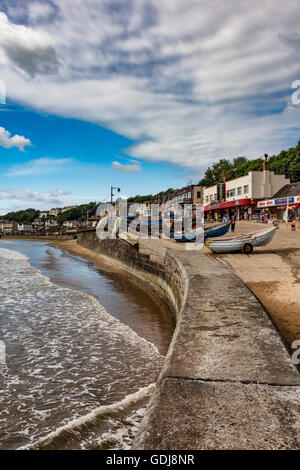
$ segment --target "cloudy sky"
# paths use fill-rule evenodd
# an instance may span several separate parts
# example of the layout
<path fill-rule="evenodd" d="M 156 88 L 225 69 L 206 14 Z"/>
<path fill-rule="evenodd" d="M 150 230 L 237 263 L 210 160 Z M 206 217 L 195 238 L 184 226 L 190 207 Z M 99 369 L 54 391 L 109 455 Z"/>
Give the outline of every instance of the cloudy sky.
<path fill-rule="evenodd" d="M 300 137 L 300 105 L 292 104 L 293 82 L 300 79 L 300 15 L 299 0 L 264 0 L 74 0 L 0 0 L 0 213 L 29 206 L 38 208 L 105 199 L 109 193 L 111 184 L 122 188 L 123 195 L 156 192 L 169 187 L 180 187 L 190 180 L 197 182 L 208 165 L 222 157 L 230 159 L 242 155 L 255 159 L 266 152 L 271 154 L 294 145 Z"/>

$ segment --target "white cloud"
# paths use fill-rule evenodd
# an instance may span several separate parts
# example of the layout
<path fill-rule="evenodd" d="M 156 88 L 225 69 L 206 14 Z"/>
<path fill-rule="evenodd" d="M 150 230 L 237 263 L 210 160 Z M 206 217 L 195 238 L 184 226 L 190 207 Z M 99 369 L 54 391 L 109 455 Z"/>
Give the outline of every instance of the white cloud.
<path fill-rule="evenodd" d="M 56 191 L 58 195 L 68 195 L 72 194 L 70 191 L 61 189 L 59 189 Z"/>
<path fill-rule="evenodd" d="M 25 146 L 32 146 L 31 141 L 23 136 L 15 135 L 11 137 L 11 135 L 9 131 L 2 127 L 0 127 L 0 146 L 1 146 L 8 149 L 14 147 L 16 147 L 23 151 Z"/>
<path fill-rule="evenodd" d="M 3 14 L 0 18 L 0 63 L 1 79 L 6 81 L 10 98 L 48 112 L 98 123 L 138 142 L 127 151 L 134 158 L 175 163 L 197 172 L 218 158 L 241 155 L 256 157 L 264 153 L 274 153 L 296 142 L 299 137 L 300 107 L 292 107 L 290 103 L 292 82 L 300 78 L 299 50 L 300 46 L 299 27 L 300 13 L 298 0 L 290 0 L 285 3 L 272 0 L 263 3 L 258 0 L 216 0 L 212 1 L 198 0 L 134 0 L 129 1 L 85 0 L 57 0 L 52 2 L 59 14 L 47 23 L 38 23 L 33 27 L 16 25 Z M 29 55 L 22 54 L 24 43 Z M 29 81 L 28 74 L 36 78 Z"/>
<path fill-rule="evenodd" d="M 116 161 L 112 162 L 112 165 L 117 171 L 127 173 L 133 173 L 141 170 L 141 168 L 139 164 L 133 163 L 135 164 L 125 165 L 120 163 Z"/>
<path fill-rule="evenodd" d="M 38 203 L 57 204 L 57 205 L 62 203 L 62 200 L 56 196 L 52 194 L 42 194 L 35 192 L 30 191 L 29 189 L 19 188 L 14 188 L 12 189 L 6 189 L 0 190 L 0 200 L 8 200 L 21 201 L 19 202 L 26 201 L 32 203 Z"/>
<path fill-rule="evenodd" d="M 35 1 L 34 2 L 30 2 L 27 7 L 28 9 L 28 15 L 30 19 L 34 22 L 41 21 L 45 21 L 52 13 L 53 15 L 53 9 L 51 5 L 47 3 L 42 3 Z"/>
<path fill-rule="evenodd" d="M 32 160 L 23 164 L 15 165 L 6 172 L 4 176 L 15 177 L 33 175 L 39 175 L 53 173 L 60 170 L 73 161 L 69 158 L 56 159 L 52 158 L 41 158 L 39 159 Z"/>
<path fill-rule="evenodd" d="M 46 32 L 36 30 L 32 28 L 21 25 L 16 25 L 9 21 L 5 13 L 0 12 L 0 65 L 10 65 L 20 73 L 21 72 L 25 78 L 24 73 L 32 77 L 38 74 L 50 74 L 58 71 L 58 64 L 54 47 L 55 40 L 49 36 Z"/>

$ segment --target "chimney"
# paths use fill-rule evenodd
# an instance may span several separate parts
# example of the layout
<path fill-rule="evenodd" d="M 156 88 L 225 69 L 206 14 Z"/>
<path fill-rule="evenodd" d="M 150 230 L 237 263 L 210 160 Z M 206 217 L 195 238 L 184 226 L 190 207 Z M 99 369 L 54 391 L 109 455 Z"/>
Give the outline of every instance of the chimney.
<path fill-rule="evenodd" d="M 263 171 L 265 171 L 269 170 L 269 167 L 268 154 L 265 154 L 264 157 L 263 167 Z"/>

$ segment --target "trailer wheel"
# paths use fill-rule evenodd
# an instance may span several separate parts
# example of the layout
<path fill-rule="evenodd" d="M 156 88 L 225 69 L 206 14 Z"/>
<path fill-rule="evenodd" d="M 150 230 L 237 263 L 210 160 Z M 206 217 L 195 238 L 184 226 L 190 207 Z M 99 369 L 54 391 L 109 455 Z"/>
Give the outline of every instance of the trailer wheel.
<path fill-rule="evenodd" d="M 243 246 L 242 250 L 244 254 L 248 254 L 247 255 L 252 253 L 253 251 L 253 246 L 249 243 L 247 243 Z"/>

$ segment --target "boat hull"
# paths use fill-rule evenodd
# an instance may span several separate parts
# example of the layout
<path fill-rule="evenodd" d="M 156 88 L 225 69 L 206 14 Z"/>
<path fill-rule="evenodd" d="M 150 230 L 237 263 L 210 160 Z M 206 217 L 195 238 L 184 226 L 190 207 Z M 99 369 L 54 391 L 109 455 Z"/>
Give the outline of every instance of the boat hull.
<path fill-rule="evenodd" d="M 275 228 L 264 230 L 266 231 L 255 232 L 251 234 L 247 234 L 239 237 L 235 237 L 221 240 L 210 240 L 207 244 L 211 250 L 215 253 L 227 253 L 234 252 L 243 251 L 245 245 L 250 245 L 252 248 L 260 246 L 264 246 L 268 244 L 272 239 L 276 231 L 276 226 Z"/>

